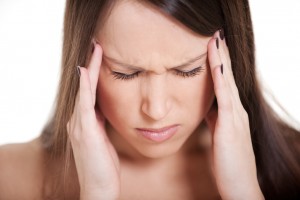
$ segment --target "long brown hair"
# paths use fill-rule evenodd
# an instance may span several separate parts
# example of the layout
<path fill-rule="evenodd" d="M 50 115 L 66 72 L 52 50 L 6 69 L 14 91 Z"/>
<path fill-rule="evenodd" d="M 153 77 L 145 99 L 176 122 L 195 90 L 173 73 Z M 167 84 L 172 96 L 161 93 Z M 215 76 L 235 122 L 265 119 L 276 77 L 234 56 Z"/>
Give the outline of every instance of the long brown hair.
<path fill-rule="evenodd" d="M 248 0 L 174 0 L 170 1 L 162 0 L 145 0 L 138 2 L 155 6 L 163 12 L 171 16 L 196 33 L 207 36 L 212 36 L 218 29 L 223 28 L 230 53 L 234 77 L 238 88 L 241 101 L 249 117 L 251 135 L 256 161 L 259 184 L 266 199 L 300 199 L 299 189 L 300 185 L 300 168 L 299 144 L 300 132 L 286 123 L 276 114 L 263 97 L 261 88 L 256 75 L 254 38 Z M 64 25 L 63 50 L 61 68 L 62 72 L 53 114 L 42 131 L 41 140 L 46 153 L 53 159 L 61 159 L 63 170 L 58 172 L 66 175 L 70 164 L 74 162 L 66 128 L 67 123 L 72 114 L 75 102 L 75 97 L 79 87 L 79 80 L 75 70 L 76 65 L 86 66 L 91 54 L 92 45 L 91 41 L 97 31 L 98 20 L 105 21 L 115 1 L 111 0 L 91 0 L 87 1 L 67 0 L 65 12 Z"/>

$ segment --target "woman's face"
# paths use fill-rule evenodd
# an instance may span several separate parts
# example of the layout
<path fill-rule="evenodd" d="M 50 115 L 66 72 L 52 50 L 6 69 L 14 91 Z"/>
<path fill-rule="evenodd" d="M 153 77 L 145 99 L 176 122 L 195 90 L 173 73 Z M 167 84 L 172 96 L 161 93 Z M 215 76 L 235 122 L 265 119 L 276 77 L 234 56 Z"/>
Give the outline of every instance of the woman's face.
<path fill-rule="evenodd" d="M 101 109 L 103 114 L 113 129 L 112 134 L 116 134 L 122 143 L 135 150 L 145 157 L 156 158 L 174 154 L 180 149 L 205 117 L 214 99 L 213 85 L 207 59 L 207 45 L 210 38 L 197 35 L 157 10 L 134 1 L 118 1 L 119 3 L 115 5 L 110 15 L 95 38 L 103 48 L 103 57 L 97 91 L 97 102 Z M 161 128 L 175 124 L 179 127 L 175 135 L 163 142 L 152 142 L 138 133 L 137 128 Z M 123 66 L 126 65 L 139 67 L 139 69 Z M 181 67 L 179 66 L 190 61 L 190 63 Z M 125 75 L 136 74 L 129 76 Z"/>

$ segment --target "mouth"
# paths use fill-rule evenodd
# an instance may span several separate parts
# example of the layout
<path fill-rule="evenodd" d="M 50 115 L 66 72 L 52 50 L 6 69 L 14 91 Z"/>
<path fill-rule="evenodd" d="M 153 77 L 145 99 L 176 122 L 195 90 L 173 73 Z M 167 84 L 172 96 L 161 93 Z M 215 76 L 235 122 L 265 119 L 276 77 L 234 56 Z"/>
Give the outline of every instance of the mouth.
<path fill-rule="evenodd" d="M 171 138 L 176 133 L 179 128 L 179 125 L 173 125 L 169 126 L 157 129 L 153 128 L 137 128 L 138 133 L 147 139 L 156 142 L 162 142 L 167 140 Z"/>

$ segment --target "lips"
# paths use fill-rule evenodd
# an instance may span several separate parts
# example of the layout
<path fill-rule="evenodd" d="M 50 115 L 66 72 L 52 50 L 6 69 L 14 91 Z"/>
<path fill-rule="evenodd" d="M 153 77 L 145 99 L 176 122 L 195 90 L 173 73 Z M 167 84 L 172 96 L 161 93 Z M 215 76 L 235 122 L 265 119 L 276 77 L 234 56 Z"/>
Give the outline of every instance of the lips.
<path fill-rule="evenodd" d="M 137 128 L 139 134 L 140 134 L 146 138 L 152 141 L 157 142 L 161 142 L 165 141 L 173 136 L 177 131 L 179 127 L 179 125 L 173 125 L 169 126 L 157 129 L 153 128 Z"/>

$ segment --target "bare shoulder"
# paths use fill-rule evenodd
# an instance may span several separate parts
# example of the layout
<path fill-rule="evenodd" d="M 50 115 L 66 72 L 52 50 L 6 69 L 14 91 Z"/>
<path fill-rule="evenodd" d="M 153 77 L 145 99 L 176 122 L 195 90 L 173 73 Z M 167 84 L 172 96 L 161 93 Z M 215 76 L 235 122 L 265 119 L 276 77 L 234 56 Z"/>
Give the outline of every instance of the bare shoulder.
<path fill-rule="evenodd" d="M 41 166 L 42 160 L 42 153 L 40 144 L 38 139 L 36 139 L 26 143 L 10 144 L 0 146 L 0 199 L 8 199 L 6 200 L 15 199 L 38 199 L 42 184 L 42 170 Z"/>

